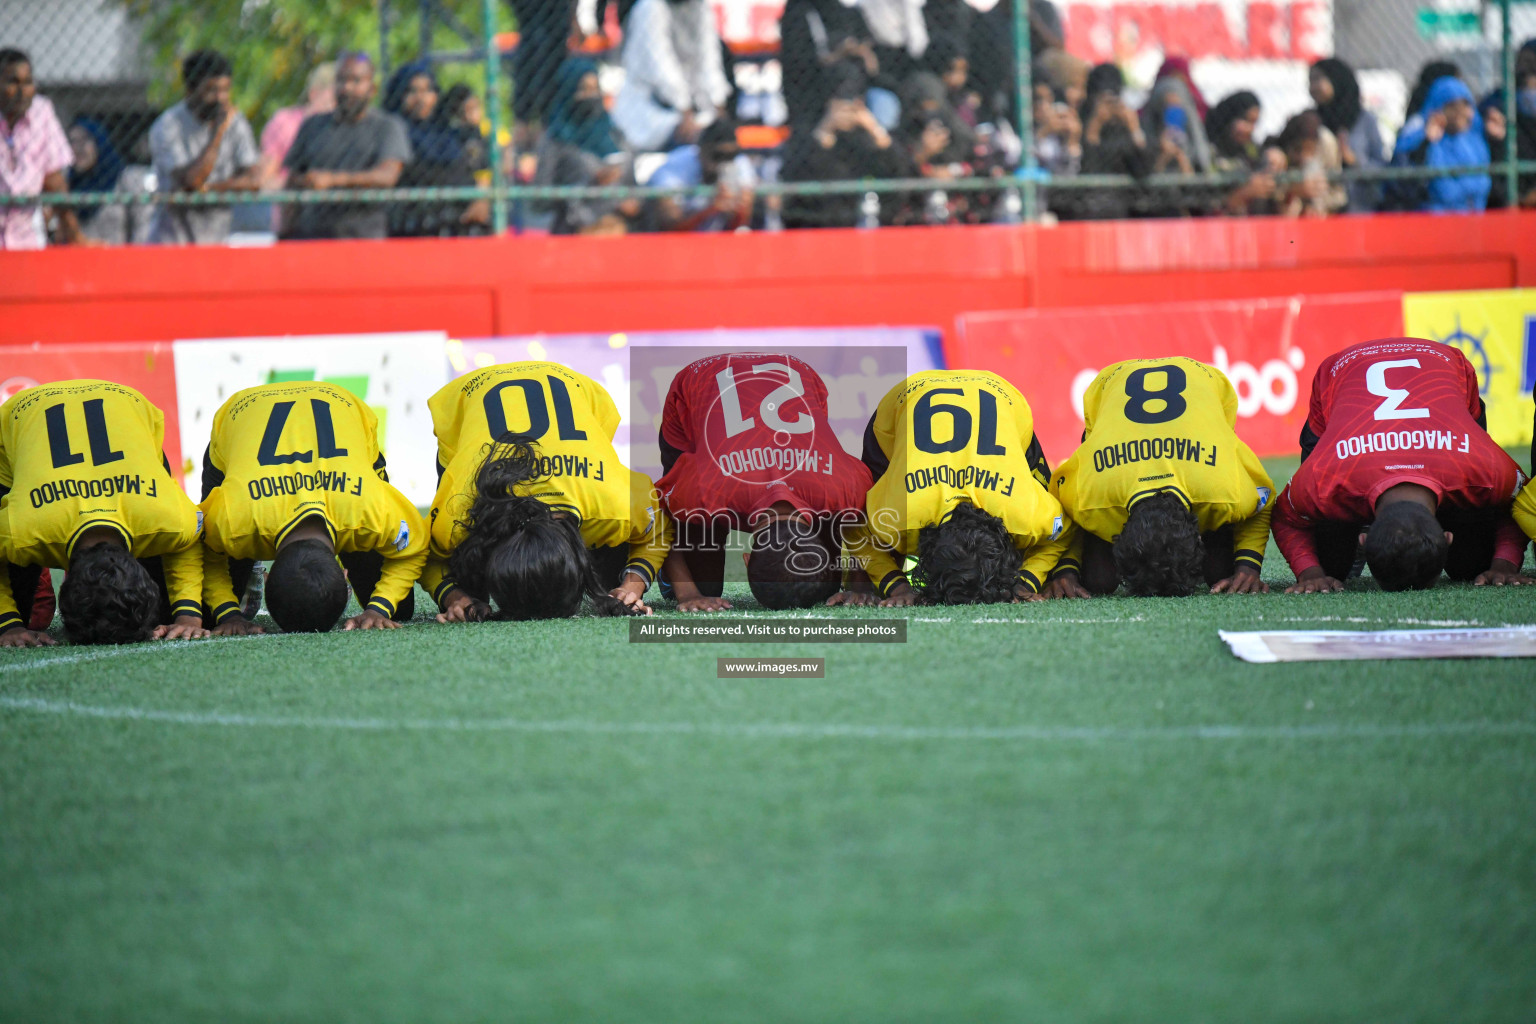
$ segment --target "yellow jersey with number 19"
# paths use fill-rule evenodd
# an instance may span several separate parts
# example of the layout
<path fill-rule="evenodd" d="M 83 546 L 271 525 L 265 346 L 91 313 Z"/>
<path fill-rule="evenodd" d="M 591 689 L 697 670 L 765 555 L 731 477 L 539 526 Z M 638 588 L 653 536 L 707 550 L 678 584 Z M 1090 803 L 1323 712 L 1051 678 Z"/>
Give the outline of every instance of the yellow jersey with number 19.
<path fill-rule="evenodd" d="M 217 622 L 239 610 L 228 574 L 228 558 L 272 559 L 287 533 L 306 518 L 317 515 L 325 521 L 338 552 L 379 552 L 384 559 L 381 575 L 368 607 L 390 617 L 410 593 L 426 559 L 427 533 L 417 508 L 388 481 L 378 441 L 376 416 L 366 404 L 343 388 L 320 382 L 278 382 L 246 389 L 233 395 L 215 414 L 208 455 L 216 484 L 204 500 L 205 542 L 209 555 L 205 571 L 205 600 Z"/>
<path fill-rule="evenodd" d="M 943 521 L 964 502 L 1003 520 L 1021 555 L 1019 582 L 1035 592 L 1066 546 L 1070 525 L 1056 499 L 1046 491 L 1050 471 L 1034 438 L 1033 415 L 1020 391 L 994 373 L 971 370 L 932 370 L 911 374 L 883 397 L 873 419 L 870 432 L 889 465 L 870 490 L 866 502 L 868 536 L 874 544 L 851 544 L 882 596 L 905 578 L 895 556 L 915 554 L 919 531 Z"/>
<path fill-rule="evenodd" d="M 452 381 L 428 400 L 438 441 L 439 484 L 430 515 L 431 553 L 421 584 L 439 603 L 453 585 L 446 561 L 465 535 L 461 523 L 474 501 L 476 476 L 494 440 L 509 432 L 532 444 L 540 459 L 540 477 L 518 490 L 578 519 L 582 538 L 589 547 L 629 546 L 628 570 L 649 582 L 654 579 L 671 545 L 671 529 L 650 478 L 621 465 L 612 441 L 621 419 L 609 393 L 593 379 L 553 362 L 520 362 L 487 367 Z"/>
<path fill-rule="evenodd" d="M 138 558 L 161 556 L 173 614 L 201 614 L 201 515 L 171 475 L 163 455 L 164 421 L 163 413 L 135 389 L 106 381 L 83 379 L 44 384 L 20 391 L 0 407 L 0 562 L 66 569 L 79 535 L 93 527 L 111 527 L 121 534 L 128 550 Z M 0 630 L 21 621 L 4 566 L 0 566 Z"/>
<path fill-rule="evenodd" d="M 1257 570 L 1261 567 L 1270 527 L 1272 482 L 1255 453 L 1236 436 L 1237 395 L 1229 379 L 1216 368 L 1185 357 L 1123 361 L 1104 369 L 1084 394 L 1085 441 L 1055 472 L 1050 487 L 1075 524 L 1106 542 L 1113 542 L 1124 528 L 1131 507 L 1143 497 L 1170 491 L 1178 495 L 1196 516 L 1204 533 L 1233 524 L 1237 565 Z M 1069 552 L 1059 568 L 1077 570 L 1079 552 Z"/>

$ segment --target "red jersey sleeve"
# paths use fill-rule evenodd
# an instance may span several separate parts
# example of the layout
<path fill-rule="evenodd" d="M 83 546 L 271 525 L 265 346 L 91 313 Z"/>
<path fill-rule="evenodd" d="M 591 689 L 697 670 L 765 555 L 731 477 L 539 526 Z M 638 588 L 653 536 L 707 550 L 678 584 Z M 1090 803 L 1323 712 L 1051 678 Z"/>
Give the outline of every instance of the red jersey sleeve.
<path fill-rule="evenodd" d="M 1278 548 L 1297 577 L 1307 570 L 1320 565 L 1310 523 L 1296 512 L 1293 502 L 1292 487 L 1288 485 L 1277 500 L 1271 523 L 1271 528 Z"/>

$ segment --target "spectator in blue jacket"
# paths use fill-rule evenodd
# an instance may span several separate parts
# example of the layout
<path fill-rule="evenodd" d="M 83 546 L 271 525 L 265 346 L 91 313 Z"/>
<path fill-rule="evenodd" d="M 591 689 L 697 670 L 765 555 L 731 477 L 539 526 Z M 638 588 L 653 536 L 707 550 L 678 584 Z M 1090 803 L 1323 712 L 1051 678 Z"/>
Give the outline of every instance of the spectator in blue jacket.
<path fill-rule="evenodd" d="M 1423 108 L 1423 124 L 1403 132 L 1398 139 L 1392 164 L 1403 167 L 1456 167 L 1489 164 L 1490 154 L 1481 120 L 1474 108 L 1474 99 L 1468 86 L 1458 78 L 1446 76 L 1435 81 L 1428 91 Z M 1400 183 L 1398 208 L 1443 212 L 1482 211 L 1486 206 L 1492 181 L 1486 171 Z"/>

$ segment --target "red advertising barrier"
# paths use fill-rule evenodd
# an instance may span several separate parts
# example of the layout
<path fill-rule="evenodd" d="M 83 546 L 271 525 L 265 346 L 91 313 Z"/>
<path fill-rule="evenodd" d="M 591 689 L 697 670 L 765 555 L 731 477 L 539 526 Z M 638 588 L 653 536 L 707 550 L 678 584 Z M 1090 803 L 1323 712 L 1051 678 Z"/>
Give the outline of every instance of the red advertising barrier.
<path fill-rule="evenodd" d="M 900 228 L 712 235 L 636 235 L 618 238 L 538 237 L 287 243 L 264 249 L 145 247 L 0 253 L 0 343 L 156 340 L 432 330 L 459 337 L 734 328 L 940 324 L 947 332 L 963 311 L 1117 305 L 1383 290 L 1438 291 L 1536 286 L 1536 211 L 1463 216 L 1405 214 L 1297 220 L 1274 218 L 1131 221 L 1033 226 Z"/>
<path fill-rule="evenodd" d="M 1187 356 L 1217 366 L 1231 378 L 1239 398 L 1238 434 L 1260 455 L 1294 454 L 1307 410 L 1312 372 L 1323 357 L 1349 344 L 1403 333 L 1402 293 L 1380 292 L 1350 295 L 1312 296 L 1135 307 L 973 313 L 960 316 L 955 338 L 944 347 L 948 366 L 992 370 L 1016 384 L 1031 403 L 1038 435 L 1050 460 L 1061 461 L 1077 447 L 1082 433 L 1082 395 L 1096 374 L 1107 365 L 1124 359 Z"/>
<path fill-rule="evenodd" d="M 165 453 L 173 468 L 182 464 L 173 346 L 165 343 L 85 344 L 63 344 L 16 346 L 0 346 L 0 403 L 25 388 L 61 380 L 84 378 L 102 379 L 126 385 L 139 391 L 165 415 Z"/>

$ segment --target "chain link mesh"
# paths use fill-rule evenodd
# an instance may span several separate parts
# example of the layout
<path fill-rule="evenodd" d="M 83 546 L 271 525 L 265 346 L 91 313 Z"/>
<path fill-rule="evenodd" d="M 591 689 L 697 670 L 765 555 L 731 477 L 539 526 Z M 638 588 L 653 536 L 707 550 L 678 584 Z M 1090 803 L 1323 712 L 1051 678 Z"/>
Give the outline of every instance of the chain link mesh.
<path fill-rule="evenodd" d="M 22 118 L 19 59 L 0 67 L 0 128 L 8 129 L 0 187 L 6 247 L 26 247 L 28 230 L 71 241 L 74 230 L 104 243 L 268 241 L 295 237 L 462 236 L 514 230 L 561 233 L 732 230 L 1137 217 L 1342 214 L 1398 209 L 1536 205 L 1536 40 L 1536 4 L 1456 0 L 402 0 L 0 0 L 0 47 L 24 52 L 38 97 Z M 58 169 L 70 193 L 38 196 L 46 171 Z M 44 137 L 50 109 L 69 142 L 64 154 Z"/>

